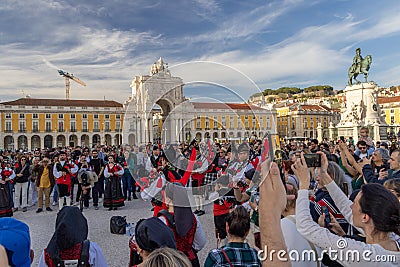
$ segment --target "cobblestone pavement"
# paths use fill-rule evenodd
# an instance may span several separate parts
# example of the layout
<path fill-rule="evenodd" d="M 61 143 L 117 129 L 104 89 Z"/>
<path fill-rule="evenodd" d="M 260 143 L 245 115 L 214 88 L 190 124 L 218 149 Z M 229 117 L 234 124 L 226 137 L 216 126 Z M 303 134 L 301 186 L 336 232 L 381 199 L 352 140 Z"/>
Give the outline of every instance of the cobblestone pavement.
<path fill-rule="evenodd" d="M 128 266 L 129 257 L 128 236 L 111 234 L 109 227 L 110 218 L 115 215 L 126 216 L 127 222 L 136 222 L 142 218 L 147 218 L 152 216 L 151 208 L 151 204 L 140 199 L 125 202 L 126 206 L 116 211 L 108 211 L 102 207 L 97 211 L 91 206 L 83 212 L 88 221 L 89 227 L 89 239 L 99 244 L 102 249 L 109 266 L 113 267 Z M 36 214 L 37 205 L 29 208 L 27 212 L 23 212 L 19 211 L 14 214 L 14 218 L 23 221 L 29 225 L 31 237 L 31 246 L 35 254 L 35 258 L 32 266 L 37 266 L 41 254 L 43 250 L 47 245 L 54 231 L 56 217 L 58 206 L 51 206 L 54 212 L 43 211 L 42 213 Z M 205 207 L 207 213 L 200 218 L 203 228 L 206 234 L 207 242 L 206 246 L 199 253 L 200 263 L 203 264 L 209 251 L 216 246 L 216 241 L 214 231 L 214 226 L 212 212 L 212 204 Z"/>

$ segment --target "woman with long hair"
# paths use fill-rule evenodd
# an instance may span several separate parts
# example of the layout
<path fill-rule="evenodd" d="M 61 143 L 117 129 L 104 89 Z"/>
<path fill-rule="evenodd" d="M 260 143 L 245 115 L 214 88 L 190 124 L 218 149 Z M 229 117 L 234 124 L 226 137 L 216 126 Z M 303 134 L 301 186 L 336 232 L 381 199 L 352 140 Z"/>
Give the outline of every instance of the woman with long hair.
<path fill-rule="evenodd" d="M 379 262 L 379 266 L 393 266 L 394 262 L 400 262 L 400 243 L 392 239 L 392 233 L 400 234 L 400 204 L 397 198 L 388 190 L 379 184 L 369 184 L 363 185 L 353 204 L 344 194 L 328 173 L 328 161 L 325 154 L 321 153 L 321 167 L 318 169 L 320 178 L 338 206 L 344 214 L 346 214 L 350 223 L 363 231 L 366 237 L 366 243 L 365 243 L 332 233 L 329 229 L 321 227 L 313 221 L 310 215 L 308 194 L 309 178 L 309 172 L 303 154 L 292 167 L 294 172 L 299 179 L 300 185 L 296 207 L 296 225 L 299 232 L 308 240 L 320 248 L 328 250 L 336 250 L 342 255 L 348 255 L 353 251 L 359 251 L 360 255 L 359 260 L 349 257 L 337 257 L 336 261 L 345 266 L 366 266 L 366 264 L 371 264 L 371 260 L 375 260 L 390 256 L 392 260 Z M 364 253 L 362 253 L 368 250 L 368 256 Z M 351 216 L 348 215 L 351 210 Z"/>

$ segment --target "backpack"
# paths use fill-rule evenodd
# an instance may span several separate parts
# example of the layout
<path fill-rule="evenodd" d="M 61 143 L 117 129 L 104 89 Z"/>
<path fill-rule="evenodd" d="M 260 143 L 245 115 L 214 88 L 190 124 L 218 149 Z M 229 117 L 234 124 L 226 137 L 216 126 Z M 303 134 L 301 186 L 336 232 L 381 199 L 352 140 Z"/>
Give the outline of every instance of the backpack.
<path fill-rule="evenodd" d="M 84 240 L 82 243 L 82 247 L 81 251 L 80 258 L 75 260 L 60 260 L 58 263 L 56 262 L 53 263 L 57 266 L 64 267 L 85 267 L 89 265 L 89 255 L 90 241 L 88 240 Z"/>
<path fill-rule="evenodd" d="M 118 216 L 112 216 L 110 220 L 110 229 L 111 233 L 116 234 L 126 234 L 126 227 L 127 223 L 126 221 L 126 217 Z"/>

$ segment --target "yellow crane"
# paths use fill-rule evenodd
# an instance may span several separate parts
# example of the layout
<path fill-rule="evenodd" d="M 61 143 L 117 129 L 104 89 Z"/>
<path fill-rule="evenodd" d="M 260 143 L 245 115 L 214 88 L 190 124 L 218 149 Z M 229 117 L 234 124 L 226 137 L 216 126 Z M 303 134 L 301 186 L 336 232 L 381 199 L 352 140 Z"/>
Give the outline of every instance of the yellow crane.
<path fill-rule="evenodd" d="M 76 82 L 84 86 L 86 86 L 86 83 L 82 81 L 78 78 L 74 76 L 74 75 L 64 71 L 60 69 L 59 68 L 58 73 L 65 78 L 66 92 L 66 99 L 69 100 L 70 98 L 70 79 L 75 81 Z"/>

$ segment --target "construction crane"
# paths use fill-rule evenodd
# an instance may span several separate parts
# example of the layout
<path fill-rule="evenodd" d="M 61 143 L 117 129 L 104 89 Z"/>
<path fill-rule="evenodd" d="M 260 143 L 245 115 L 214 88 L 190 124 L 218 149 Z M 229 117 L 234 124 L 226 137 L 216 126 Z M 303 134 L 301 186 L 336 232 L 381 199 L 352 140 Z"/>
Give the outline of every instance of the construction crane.
<path fill-rule="evenodd" d="M 70 98 L 70 79 L 73 80 L 78 83 L 84 86 L 86 86 L 86 83 L 82 81 L 76 77 L 74 75 L 64 71 L 60 69 L 59 68 L 58 73 L 65 78 L 66 92 L 66 99 L 69 100 Z"/>

